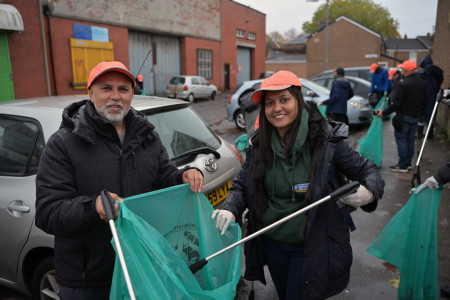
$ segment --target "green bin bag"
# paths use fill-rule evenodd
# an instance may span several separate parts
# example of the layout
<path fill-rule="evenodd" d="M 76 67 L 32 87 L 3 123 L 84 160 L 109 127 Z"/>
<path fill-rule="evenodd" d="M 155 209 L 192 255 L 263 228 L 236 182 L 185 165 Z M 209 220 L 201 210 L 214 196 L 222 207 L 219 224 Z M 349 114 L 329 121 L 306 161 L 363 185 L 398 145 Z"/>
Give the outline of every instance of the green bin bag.
<path fill-rule="evenodd" d="M 327 119 L 326 113 L 327 105 L 320 105 L 318 106 L 319 110 L 325 119 Z"/>
<path fill-rule="evenodd" d="M 213 209 L 203 193 L 191 193 L 190 185 L 186 184 L 127 198 L 120 205 L 120 212 L 115 224 L 136 299 L 234 299 L 236 292 L 236 286 L 240 278 L 241 266 L 241 247 L 238 246 L 213 258 L 196 274 L 192 274 L 188 266 L 197 261 L 211 255 L 233 243 L 241 239 L 240 227 L 235 223 L 231 223 L 226 233 L 222 236 L 215 226 L 215 219 L 210 219 Z M 129 299 L 129 294 L 118 256 L 116 256 L 110 299 Z"/>
<path fill-rule="evenodd" d="M 359 150 L 359 154 L 364 157 L 368 159 L 381 168 L 383 153 L 383 122 L 382 118 L 376 117 L 374 116 L 370 126 L 364 138 L 357 141 L 360 146 Z M 374 109 L 375 111 L 379 109 L 383 110 L 387 107 L 387 103 L 385 100 L 385 95 L 380 100 L 377 105 Z"/>
<path fill-rule="evenodd" d="M 247 134 L 243 134 L 237 138 L 236 139 L 234 142 L 234 144 L 238 150 L 242 152 L 243 151 L 250 145 L 249 140 L 249 138 Z"/>
<path fill-rule="evenodd" d="M 401 273 L 400 282 L 398 293 L 398 299 L 418 300 L 421 299 L 438 299 L 438 271 L 437 248 L 437 215 L 442 191 L 442 187 L 437 190 L 424 189 L 417 195 L 413 194 L 409 200 L 405 205 L 389 222 L 374 242 L 367 250 L 369 254 L 384 260 L 396 266 Z"/>

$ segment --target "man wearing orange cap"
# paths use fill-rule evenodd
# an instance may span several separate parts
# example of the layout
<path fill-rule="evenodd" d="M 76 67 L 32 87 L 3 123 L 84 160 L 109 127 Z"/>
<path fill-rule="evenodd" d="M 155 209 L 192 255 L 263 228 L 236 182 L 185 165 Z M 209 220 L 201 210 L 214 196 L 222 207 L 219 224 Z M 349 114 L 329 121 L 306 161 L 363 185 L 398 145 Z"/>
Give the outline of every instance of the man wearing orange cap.
<path fill-rule="evenodd" d="M 371 85 L 369 91 L 369 100 L 374 93 L 376 96 L 376 101 L 370 101 L 372 106 L 375 107 L 378 102 L 383 96 L 387 94 L 389 86 L 388 71 L 384 68 L 380 67 L 377 63 L 373 63 L 370 68 L 370 73 L 372 73 L 371 80 Z"/>
<path fill-rule="evenodd" d="M 417 66 L 415 62 L 407 60 L 397 66 L 401 69 L 401 73 L 404 79 L 397 85 L 391 96 L 392 104 L 383 111 L 377 110 L 377 117 L 383 117 L 395 112 L 397 113 L 392 120 L 395 131 L 395 137 L 399 158 L 398 163 L 389 169 L 394 172 L 408 172 L 411 168 L 412 159 L 414 155 L 415 137 L 419 120 L 423 113 L 425 107 L 427 87 L 425 81 L 417 77 L 415 73 Z"/>
<path fill-rule="evenodd" d="M 203 185 L 203 176 L 197 169 L 187 168 L 179 170 L 171 163 L 164 147 L 147 118 L 135 110 L 131 106 L 135 84 L 134 77 L 121 62 L 112 61 L 99 63 L 90 73 L 87 86 L 90 99 L 74 103 L 65 108 L 60 129 L 49 138 L 42 155 L 36 179 L 36 225 L 47 233 L 54 235 L 55 239 L 54 252 L 55 272 L 62 300 L 81 299 L 109 299 L 109 295 L 114 265 L 115 253 L 110 242 L 112 237 L 99 194 L 103 190 L 111 191 L 112 200 L 122 202 L 121 198 L 143 193 L 183 183 L 190 183 L 193 192 L 200 192 Z M 115 203 L 115 213 L 118 213 L 119 205 Z"/>

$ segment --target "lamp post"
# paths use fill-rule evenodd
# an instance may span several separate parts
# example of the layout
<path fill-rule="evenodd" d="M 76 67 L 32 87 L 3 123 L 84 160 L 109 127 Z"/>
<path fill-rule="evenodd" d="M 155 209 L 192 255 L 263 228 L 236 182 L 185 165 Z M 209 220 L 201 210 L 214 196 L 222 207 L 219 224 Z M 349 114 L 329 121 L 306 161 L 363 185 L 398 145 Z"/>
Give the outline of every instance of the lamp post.
<path fill-rule="evenodd" d="M 325 71 L 329 68 L 327 67 L 328 63 L 328 34 L 329 16 L 329 0 L 326 0 L 327 4 L 326 5 L 326 19 L 325 36 L 326 34 L 325 43 L 325 56 L 324 69 Z M 305 0 L 308 2 L 317 2 L 320 0 Z"/>

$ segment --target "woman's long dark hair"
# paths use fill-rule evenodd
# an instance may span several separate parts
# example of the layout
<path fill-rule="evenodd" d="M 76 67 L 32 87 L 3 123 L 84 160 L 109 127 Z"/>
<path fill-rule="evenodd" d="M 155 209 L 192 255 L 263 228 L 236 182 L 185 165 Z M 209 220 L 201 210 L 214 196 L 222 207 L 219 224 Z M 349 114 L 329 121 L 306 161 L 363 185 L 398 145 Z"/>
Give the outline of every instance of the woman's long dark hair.
<path fill-rule="evenodd" d="M 264 185 L 264 179 L 267 171 L 273 164 L 273 152 L 271 146 L 271 128 L 274 126 L 269 123 L 265 114 L 265 99 L 266 93 L 263 91 L 262 95 L 261 108 L 259 116 L 259 142 L 254 145 L 254 156 L 252 162 L 252 178 L 255 183 L 255 188 L 256 188 L 254 201 L 255 221 L 258 227 L 262 227 L 261 217 L 268 207 L 268 200 Z M 280 141 L 285 145 L 284 149 L 286 159 L 289 159 L 296 139 L 296 137 L 301 120 L 302 111 L 305 105 L 300 86 L 292 86 L 286 89 L 298 100 L 298 112 L 295 120 L 284 136 Z"/>

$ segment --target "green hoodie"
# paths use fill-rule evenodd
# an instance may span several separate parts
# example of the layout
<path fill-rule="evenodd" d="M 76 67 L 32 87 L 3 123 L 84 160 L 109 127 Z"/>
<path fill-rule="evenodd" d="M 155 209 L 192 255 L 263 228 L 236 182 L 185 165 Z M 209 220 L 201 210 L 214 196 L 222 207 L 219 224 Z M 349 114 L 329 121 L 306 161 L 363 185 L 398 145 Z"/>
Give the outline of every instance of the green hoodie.
<path fill-rule="evenodd" d="M 307 191 L 299 192 L 294 192 L 293 187 L 298 184 L 309 183 L 309 173 L 311 161 L 311 157 L 306 139 L 308 131 L 308 120 L 309 114 L 304 108 L 302 111 L 301 121 L 292 151 L 291 159 L 286 159 L 276 129 L 273 128 L 271 134 L 271 147 L 274 154 L 274 160 L 272 168 L 268 169 L 264 180 L 264 184 L 268 197 L 268 208 L 262 217 L 263 226 L 265 227 L 301 209 L 306 206 L 305 195 Z M 304 240 L 304 227 L 306 224 L 306 216 L 302 214 L 270 230 L 263 234 L 267 237 L 274 240 L 292 244 L 303 244 Z"/>

